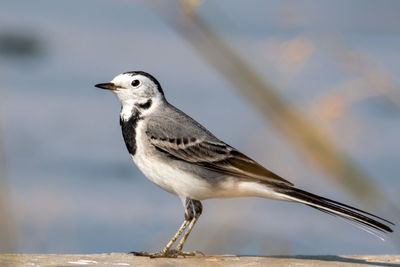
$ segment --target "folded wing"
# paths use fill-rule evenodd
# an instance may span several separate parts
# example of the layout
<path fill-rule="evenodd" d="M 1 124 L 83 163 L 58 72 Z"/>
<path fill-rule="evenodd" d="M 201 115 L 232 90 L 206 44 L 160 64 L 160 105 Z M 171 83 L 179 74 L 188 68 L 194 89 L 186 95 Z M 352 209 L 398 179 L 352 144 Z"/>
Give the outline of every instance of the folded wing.
<path fill-rule="evenodd" d="M 197 123 L 185 123 L 184 119 L 188 120 L 191 118 L 181 118 L 181 120 L 172 120 L 167 117 L 162 116 L 151 118 L 148 123 L 146 132 L 151 143 L 155 148 L 172 158 L 192 163 L 207 169 L 226 175 L 234 176 L 246 179 L 260 180 L 269 183 L 283 183 L 289 185 L 293 184 L 263 167 L 259 164 L 234 148 L 219 140 L 200 125 Z"/>

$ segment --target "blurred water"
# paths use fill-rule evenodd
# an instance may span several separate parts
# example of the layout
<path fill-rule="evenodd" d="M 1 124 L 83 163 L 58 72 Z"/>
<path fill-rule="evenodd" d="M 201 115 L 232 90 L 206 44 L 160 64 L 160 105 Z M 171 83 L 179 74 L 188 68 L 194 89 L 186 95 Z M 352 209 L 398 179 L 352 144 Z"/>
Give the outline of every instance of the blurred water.
<path fill-rule="evenodd" d="M 359 206 L 357 202 L 303 161 L 267 122 L 224 81 L 197 56 L 194 51 L 141 2 L 115 1 L 77 1 L 59 2 L 44 0 L 40 1 L 4 1 L 0 10 L 0 32 L 10 31 L 36 36 L 45 51 L 40 57 L 31 59 L 0 58 L 0 112 L 7 164 L 7 177 L 12 196 L 9 204 L 13 207 L 17 231 L 18 251 L 28 253 L 89 253 L 160 249 L 174 232 L 183 218 L 183 209 L 179 200 L 150 183 L 132 163 L 123 143 L 118 123 L 119 103 L 110 93 L 98 90 L 92 85 L 110 80 L 116 74 L 131 70 L 145 70 L 158 77 L 170 101 L 206 126 L 219 137 L 305 189 Z M 325 38 L 338 35 L 352 50 L 361 52 L 391 76 L 398 92 L 400 61 L 399 3 L 394 1 L 299 1 L 256 1 L 252 3 L 221 1 L 217 7 L 233 22 L 237 32 L 230 32 L 213 17 L 210 21 L 236 49 L 279 87 L 298 109 L 307 112 L 319 99 L 356 74 L 346 72 L 337 64 Z M 399 249 L 388 240 L 383 242 L 339 220 L 298 205 L 258 199 L 205 200 L 205 212 L 187 244 L 187 249 L 199 249 L 209 253 L 265 254 L 327 254 L 398 253 Z M 331 133 L 339 146 L 353 157 L 394 201 L 399 203 L 400 146 L 398 141 L 400 109 L 382 95 L 363 99 L 351 105 L 347 116 L 334 123 Z M 314 40 L 312 56 L 297 74 L 279 63 L 278 49 L 298 35 Z M 206 17 L 213 4 L 205 1 L 198 9 Z M 389 212 L 374 212 L 398 222 Z M 275 52 L 273 44 L 278 44 Z"/>

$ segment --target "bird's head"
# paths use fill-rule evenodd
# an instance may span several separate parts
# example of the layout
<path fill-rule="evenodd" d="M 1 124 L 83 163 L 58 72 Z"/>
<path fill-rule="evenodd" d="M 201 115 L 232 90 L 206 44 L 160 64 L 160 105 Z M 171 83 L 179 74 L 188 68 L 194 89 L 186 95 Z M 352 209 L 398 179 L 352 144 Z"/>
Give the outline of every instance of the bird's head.
<path fill-rule="evenodd" d="M 153 76 L 145 72 L 141 71 L 133 71 L 120 74 L 113 78 L 110 82 L 106 83 L 96 84 L 95 87 L 110 90 L 115 93 L 123 105 L 143 105 L 151 101 L 154 103 L 164 99 L 164 94 L 160 84 Z"/>

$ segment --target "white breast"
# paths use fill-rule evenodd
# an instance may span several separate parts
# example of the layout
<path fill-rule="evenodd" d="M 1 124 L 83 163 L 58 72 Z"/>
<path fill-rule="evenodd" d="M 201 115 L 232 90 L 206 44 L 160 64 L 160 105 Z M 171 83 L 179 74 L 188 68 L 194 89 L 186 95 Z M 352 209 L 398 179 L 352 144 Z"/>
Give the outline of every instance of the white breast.
<path fill-rule="evenodd" d="M 160 160 L 156 157 L 152 157 L 148 148 L 144 147 L 146 136 L 144 130 L 145 123 L 142 119 L 138 124 L 136 130 L 136 141 L 137 147 L 135 155 L 131 157 L 135 163 L 147 178 L 163 189 L 169 192 L 177 195 L 181 198 L 189 197 L 195 199 L 201 200 L 210 197 L 210 192 L 213 192 L 211 186 L 207 181 L 200 179 L 189 173 L 181 170 Z"/>

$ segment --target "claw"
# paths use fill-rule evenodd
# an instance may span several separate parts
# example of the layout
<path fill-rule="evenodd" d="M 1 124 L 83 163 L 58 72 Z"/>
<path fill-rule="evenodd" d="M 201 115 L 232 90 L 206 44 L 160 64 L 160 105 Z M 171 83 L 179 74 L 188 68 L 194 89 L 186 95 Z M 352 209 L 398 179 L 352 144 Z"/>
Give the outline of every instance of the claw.
<path fill-rule="evenodd" d="M 152 253 L 146 252 L 131 252 L 128 254 L 132 254 L 136 256 L 143 256 L 153 258 L 176 258 L 180 256 L 183 257 L 193 256 L 197 256 L 202 255 L 200 256 L 205 256 L 205 254 L 199 251 L 187 252 L 179 250 L 171 249 L 173 250 L 168 250 L 164 252 L 164 251 Z"/>

